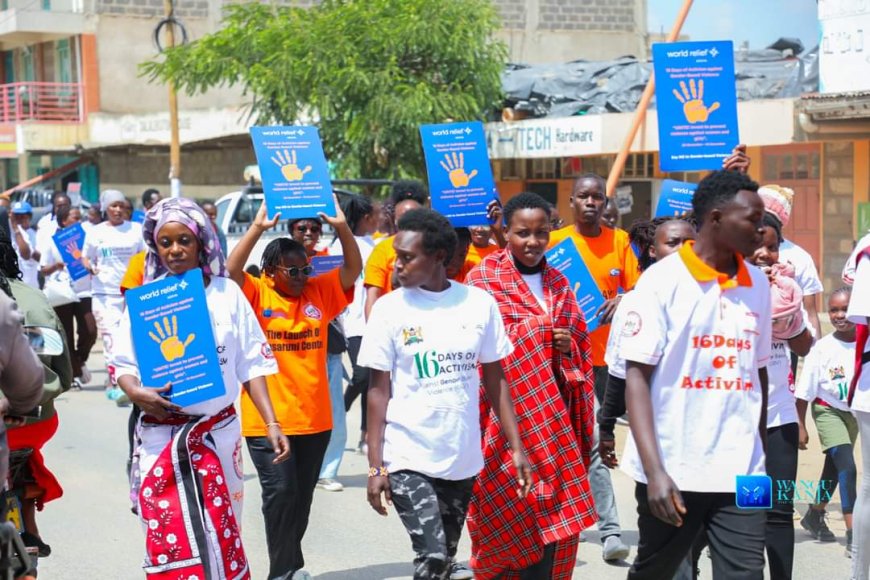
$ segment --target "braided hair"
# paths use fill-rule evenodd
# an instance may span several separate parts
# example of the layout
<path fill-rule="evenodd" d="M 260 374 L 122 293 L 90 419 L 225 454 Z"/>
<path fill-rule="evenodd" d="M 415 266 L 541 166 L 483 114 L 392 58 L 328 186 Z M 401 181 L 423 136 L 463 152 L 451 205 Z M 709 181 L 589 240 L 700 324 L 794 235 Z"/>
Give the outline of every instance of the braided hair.
<path fill-rule="evenodd" d="M 268 244 L 264 250 L 261 260 L 260 269 L 263 273 L 269 274 L 273 273 L 280 263 L 283 258 L 293 256 L 299 256 L 307 261 L 308 256 L 304 246 L 300 243 L 288 237 L 282 237 L 273 240 Z"/>
<path fill-rule="evenodd" d="M 655 259 L 650 257 L 650 249 L 654 244 L 656 232 L 659 226 L 674 221 L 683 221 L 688 223 L 694 228 L 696 228 L 696 222 L 693 214 L 689 213 L 679 217 L 663 216 L 652 219 L 640 219 L 633 222 L 629 230 L 629 238 L 632 244 L 636 245 L 638 252 L 638 261 L 640 270 L 644 271 L 654 263 Z"/>

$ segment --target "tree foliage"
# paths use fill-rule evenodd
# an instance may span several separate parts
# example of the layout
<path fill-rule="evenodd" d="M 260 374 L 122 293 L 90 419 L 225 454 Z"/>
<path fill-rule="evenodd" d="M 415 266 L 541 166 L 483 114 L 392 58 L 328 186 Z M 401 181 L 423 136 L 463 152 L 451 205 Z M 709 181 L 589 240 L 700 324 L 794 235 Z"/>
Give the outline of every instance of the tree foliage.
<path fill-rule="evenodd" d="M 422 124 L 481 118 L 487 110 L 500 104 L 501 88 L 500 75 L 508 54 L 505 45 L 492 37 L 500 23 L 490 0 L 326 0 L 311 9 L 256 3 L 228 5 L 221 29 L 192 43 L 166 51 L 162 56 L 141 65 L 142 72 L 153 81 L 173 81 L 179 89 L 190 94 L 203 93 L 214 87 L 239 85 L 251 99 L 251 112 L 259 124 L 316 124 L 319 128 L 327 157 L 337 164 L 340 174 L 371 178 L 422 174 L 423 166 L 418 126 Z"/>

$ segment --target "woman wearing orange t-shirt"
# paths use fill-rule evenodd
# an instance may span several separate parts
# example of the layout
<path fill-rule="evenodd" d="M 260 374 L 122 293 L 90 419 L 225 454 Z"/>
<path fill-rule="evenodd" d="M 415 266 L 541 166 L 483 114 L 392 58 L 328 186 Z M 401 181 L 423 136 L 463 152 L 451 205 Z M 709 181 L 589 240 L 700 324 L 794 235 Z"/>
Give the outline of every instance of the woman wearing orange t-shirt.
<path fill-rule="evenodd" d="M 245 274 L 244 268 L 251 251 L 263 233 L 278 224 L 280 213 L 269 220 L 263 205 L 248 231 L 233 251 L 226 264 L 230 277 L 238 283 L 251 304 L 266 335 L 279 367 L 279 373 L 267 378 L 267 384 L 278 422 L 290 441 L 291 455 L 287 462 L 277 465 L 272 462 L 274 455 L 263 436 L 266 428 L 247 396 L 242 396 L 242 432 L 259 476 L 270 564 L 269 578 L 307 579 L 311 577 L 304 570 L 301 542 L 307 526 L 312 498 L 332 429 L 332 416 L 326 370 L 326 349 L 327 326 L 353 299 L 354 285 L 362 270 L 362 262 L 357 244 L 340 207 L 335 218 L 319 214 L 336 232 L 343 250 L 344 264 L 336 270 L 314 277 L 306 244 L 284 237 L 273 240 L 264 250 L 259 279 Z"/>

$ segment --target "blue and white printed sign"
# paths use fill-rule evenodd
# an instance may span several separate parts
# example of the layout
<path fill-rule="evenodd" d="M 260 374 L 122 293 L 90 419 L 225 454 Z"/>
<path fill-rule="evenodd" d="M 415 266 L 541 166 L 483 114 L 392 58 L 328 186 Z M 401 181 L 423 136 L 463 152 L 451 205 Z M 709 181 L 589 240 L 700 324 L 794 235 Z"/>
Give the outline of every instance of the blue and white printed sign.
<path fill-rule="evenodd" d="M 739 142 L 733 48 L 732 41 L 701 41 L 697 42 L 661 43 L 653 44 L 653 61 L 656 85 L 655 89 L 659 136 L 660 166 L 662 171 L 694 171 L 721 168 L 722 162 Z"/>
<path fill-rule="evenodd" d="M 585 263 L 583 261 L 573 241 L 569 238 L 564 240 L 549 250 L 545 254 L 548 265 L 554 267 L 567 277 L 570 285 L 576 296 L 578 304 L 584 315 L 588 332 L 592 332 L 599 327 L 598 311 L 605 301 L 604 297 Z"/>
<path fill-rule="evenodd" d="M 494 200 L 498 199 L 487 150 L 486 138 L 482 123 L 477 121 L 435 125 L 422 125 L 420 129 L 427 169 L 432 208 L 448 218 L 455 227 L 464 227 L 480 225 L 490 225 L 487 215 L 487 207 Z"/>
<path fill-rule="evenodd" d="M 250 130 L 260 172 L 269 218 L 280 212 L 282 219 L 316 217 L 319 211 L 331 216 L 337 215 L 327 161 L 325 157 L 317 128 L 309 126 L 253 126 Z"/>

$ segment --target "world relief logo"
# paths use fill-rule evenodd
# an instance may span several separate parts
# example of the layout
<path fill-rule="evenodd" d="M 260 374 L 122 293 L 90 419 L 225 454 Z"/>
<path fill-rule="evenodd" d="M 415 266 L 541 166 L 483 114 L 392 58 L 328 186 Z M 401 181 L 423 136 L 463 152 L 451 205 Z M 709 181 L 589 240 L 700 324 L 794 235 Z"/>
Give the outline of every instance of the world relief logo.
<path fill-rule="evenodd" d="M 771 509 L 773 504 L 772 481 L 770 477 L 766 475 L 738 475 L 736 478 L 736 504 L 738 508 L 745 509 Z"/>
<path fill-rule="evenodd" d="M 165 295 L 180 291 L 184 291 L 189 285 L 187 281 L 181 280 L 180 282 L 164 287 L 161 289 L 156 289 L 146 293 L 144 293 L 139 296 L 139 300 L 143 302 L 147 301 L 162 295 Z"/>
<path fill-rule="evenodd" d="M 738 508 L 747 509 L 771 509 L 774 503 L 779 504 L 791 504 L 795 502 L 804 502 L 814 504 L 830 502 L 834 492 L 834 482 L 826 480 L 778 480 L 774 483 L 768 475 L 745 475 L 736 477 L 736 504 Z"/>

